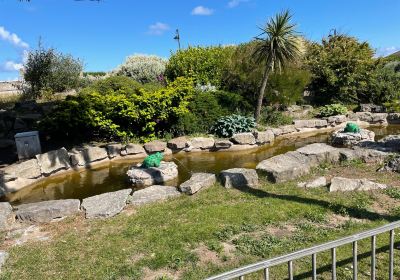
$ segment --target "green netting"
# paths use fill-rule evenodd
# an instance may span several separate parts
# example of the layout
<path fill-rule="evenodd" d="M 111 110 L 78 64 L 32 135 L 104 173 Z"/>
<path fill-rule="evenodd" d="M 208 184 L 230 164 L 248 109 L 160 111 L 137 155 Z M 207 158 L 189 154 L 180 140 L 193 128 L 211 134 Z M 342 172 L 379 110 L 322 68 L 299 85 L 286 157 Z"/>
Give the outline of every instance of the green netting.
<path fill-rule="evenodd" d="M 347 123 L 346 128 L 345 126 L 344 132 L 353 133 L 358 133 L 360 132 L 360 128 L 357 124 L 353 123 Z"/>
<path fill-rule="evenodd" d="M 145 168 L 154 167 L 159 167 L 162 160 L 164 156 L 162 153 L 158 152 L 157 153 L 147 156 L 143 161 L 141 167 Z"/>

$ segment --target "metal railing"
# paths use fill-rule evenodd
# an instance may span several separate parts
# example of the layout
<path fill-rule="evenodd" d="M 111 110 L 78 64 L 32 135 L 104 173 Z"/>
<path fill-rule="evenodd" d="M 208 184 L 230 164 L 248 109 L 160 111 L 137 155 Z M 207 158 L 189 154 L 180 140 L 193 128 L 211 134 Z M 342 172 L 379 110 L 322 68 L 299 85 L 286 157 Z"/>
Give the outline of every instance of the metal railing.
<path fill-rule="evenodd" d="M 358 241 L 368 238 L 371 238 L 371 279 L 376 279 L 376 236 L 388 232 L 390 233 L 389 242 L 389 272 L 388 279 L 393 280 L 394 268 L 394 230 L 400 227 L 400 220 L 374 229 L 369 230 L 343 238 L 312 247 L 297 251 L 292 253 L 267 260 L 262 261 L 223 273 L 219 275 L 208 278 L 206 280 L 222 280 L 238 278 L 244 280 L 246 275 L 263 270 L 265 280 L 270 280 L 270 269 L 271 267 L 287 263 L 288 269 L 288 279 L 293 280 L 294 275 L 293 266 L 293 261 L 302 258 L 311 256 L 312 264 L 312 279 L 317 280 L 317 254 L 326 251 L 331 250 L 331 270 L 332 280 L 337 280 L 336 269 L 336 248 L 348 244 L 352 244 L 353 266 L 353 279 L 357 280 L 358 276 L 358 256 L 357 249 Z"/>

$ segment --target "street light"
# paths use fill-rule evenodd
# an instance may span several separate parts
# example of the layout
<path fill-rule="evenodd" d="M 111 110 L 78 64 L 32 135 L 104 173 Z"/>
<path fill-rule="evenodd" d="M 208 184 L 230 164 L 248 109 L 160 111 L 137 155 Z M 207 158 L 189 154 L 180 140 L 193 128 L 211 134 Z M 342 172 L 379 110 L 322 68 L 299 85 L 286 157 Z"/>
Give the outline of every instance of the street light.
<path fill-rule="evenodd" d="M 179 31 L 180 30 L 176 29 L 176 34 L 174 38 L 172 39 L 177 40 L 178 44 L 179 51 L 181 49 L 180 42 L 180 36 Z"/>

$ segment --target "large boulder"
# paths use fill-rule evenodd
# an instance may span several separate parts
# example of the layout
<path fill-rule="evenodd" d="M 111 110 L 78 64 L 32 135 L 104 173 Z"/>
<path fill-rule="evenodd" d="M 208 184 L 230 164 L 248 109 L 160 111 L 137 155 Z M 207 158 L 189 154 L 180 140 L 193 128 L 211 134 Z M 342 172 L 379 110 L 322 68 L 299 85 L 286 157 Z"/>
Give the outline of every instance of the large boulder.
<path fill-rule="evenodd" d="M 253 187 L 257 187 L 258 185 L 258 176 L 256 170 L 252 169 L 240 168 L 234 168 L 230 169 L 221 171 L 220 175 L 220 179 L 222 184 L 225 188 L 232 188 Z"/>
<path fill-rule="evenodd" d="M 383 113 L 387 110 L 386 109 L 384 106 L 368 103 L 370 104 L 361 104 L 360 107 L 360 112 L 364 112 L 379 113 Z"/>
<path fill-rule="evenodd" d="M 15 178 L 36 179 L 40 177 L 41 177 L 41 170 L 39 165 L 37 159 L 31 159 L 29 160 L 7 166 L 3 169 L 5 175 L 7 175 L 11 176 Z"/>
<path fill-rule="evenodd" d="M 340 177 L 334 177 L 331 181 L 330 190 L 331 192 L 338 191 L 365 191 L 370 190 L 383 189 L 387 188 L 387 185 L 376 183 L 372 181 L 370 181 L 366 179 L 352 179 Z"/>
<path fill-rule="evenodd" d="M 360 143 L 361 142 L 370 141 L 374 141 L 375 135 L 375 133 L 366 129 L 360 129 L 360 132 L 356 133 L 345 132 L 343 128 L 339 130 L 334 132 L 331 137 L 331 142 L 333 145 L 342 146 L 352 146 Z"/>
<path fill-rule="evenodd" d="M 138 144 L 137 144 L 129 143 L 131 144 L 126 145 L 125 149 L 126 155 L 130 155 L 141 156 L 145 157 L 146 156 L 146 152 L 142 145 Z"/>
<path fill-rule="evenodd" d="M 273 131 L 269 129 L 270 130 L 262 131 L 255 131 L 254 134 L 256 141 L 257 144 L 263 144 L 270 143 L 274 142 L 275 135 L 274 135 Z"/>
<path fill-rule="evenodd" d="M 214 138 L 208 137 L 194 137 L 196 138 L 191 138 L 189 144 L 189 150 L 194 149 L 201 150 L 212 149 L 214 146 L 215 142 Z"/>
<path fill-rule="evenodd" d="M 55 219 L 62 218 L 68 216 L 73 215 L 79 212 L 80 202 L 78 199 L 67 199 L 65 200 L 55 200 L 39 202 L 35 203 L 23 204 L 15 207 L 16 209 L 15 214 L 17 219 L 21 221 L 34 222 L 42 223 L 43 222 L 49 222 Z"/>
<path fill-rule="evenodd" d="M 208 187 L 212 185 L 216 182 L 216 177 L 214 174 L 206 173 L 194 173 L 189 180 L 186 181 L 179 186 L 179 190 L 182 192 L 187 194 L 192 195 L 199 191 L 200 189 Z"/>
<path fill-rule="evenodd" d="M 9 202 L 0 202 L 0 231 L 2 231 L 6 230 L 13 221 L 14 219 L 14 215 L 12 214 L 12 210 L 13 210 Z"/>
<path fill-rule="evenodd" d="M 386 148 L 391 151 L 400 151 L 400 135 L 389 135 L 379 140 L 378 143 Z"/>
<path fill-rule="evenodd" d="M 328 183 L 326 178 L 322 176 L 321 176 L 309 182 L 302 182 L 298 183 L 297 187 L 308 188 L 316 188 L 323 187 L 327 186 Z"/>
<path fill-rule="evenodd" d="M 352 149 L 347 149 L 345 148 L 339 149 L 341 160 L 348 160 L 346 161 L 359 159 L 366 163 L 382 163 L 389 154 L 389 153 L 373 149 L 369 149 L 357 147 L 356 147 Z"/>
<path fill-rule="evenodd" d="M 344 115 L 334 115 L 336 116 L 331 116 L 327 118 L 326 118 L 328 125 L 332 126 L 336 126 L 346 122 L 347 121 L 347 117 Z"/>
<path fill-rule="evenodd" d="M 155 140 L 144 144 L 144 149 L 150 154 L 158 152 L 164 152 L 164 151 L 167 147 L 167 143 L 159 140 Z"/>
<path fill-rule="evenodd" d="M 188 146 L 188 140 L 187 138 L 183 136 L 184 137 L 180 137 L 169 140 L 167 144 L 167 147 L 174 151 L 177 151 L 182 150 Z"/>
<path fill-rule="evenodd" d="M 314 143 L 305 146 L 301 148 L 297 149 L 297 152 L 307 156 L 309 160 L 313 165 L 317 165 L 326 162 L 334 163 L 339 161 L 340 159 L 340 154 L 338 149 L 326 144 L 322 143 Z"/>
<path fill-rule="evenodd" d="M 95 162 L 99 162 L 101 161 L 108 160 L 108 153 L 106 149 L 104 148 L 93 146 L 86 146 L 82 148 L 74 148 L 70 153 L 71 166 L 86 167 L 90 167 L 91 164 Z"/>
<path fill-rule="evenodd" d="M 294 179 L 300 176 L 307 174 L 310 170 L 312 166 L 310 158 L 306 155 L 297 151 L 293 151 L 275 156 L 260 162 L 256 167 L 257 171 L 261 174 L 265 174 L 270 181 L 278 183 L 283 182 Z"/>
<path fill-rule="evenodd" d="M 356 112 L 352 118 L 361 121 L 367 122 L 371 124 L 378 124 L 383 125 L 387 124 L 387 118 L 388 114 L 386 113 L 380 113 L 362 112 Z"/>
<path fill-rule="evenodd" d="M 138 187 L 149 186 L 156 184 L 160 184 L 176 179 L 178 176 L 178 169 L 177 165 L 173 162 L 161 162 L 160 167 L 143 168 L 139 166 L 141 165 L 131 167 L 127 172 L 130 181 L 133 185 Z"/>
<path fill-rule="evenodd" d="M 226 149 L 230 148 L 233 144 L 232 142 L 226 139 L 222 139 L 218 140 L 215 140 L 214 148 L 218 150 L 222 149 Z"/>
<path fill-rule="evenodd" d="M 106 147 L 108 154 L 108 155 L 110 159 L 118 157 L 124 154 L 125 154 L 125 146 L 119 143 L 115 143 L 113 144 L 108 144 Z"/>
<path fill-rule="evenodd" d="M 275 136 L 275 137 L 280 136 L 297 132 L 297 130 L 294 125 L 286 125 L 278 128 L 273 128 L 271 129 Z"/>
<path fill-rule="evenodd" d="M 231 141 L 237 144 L 244 145 L 249 144 L 247 145 L 251 145 L 256 144 L 256 140 L 253 134 L 249 132 L 247 133 L 241 133 L 235 134 L 232 136 Z"/>
<path fill-rule="evenodd" d="M 400 113 L 389 113 L 387 117 L 387 120 L 389 124 L 400 124 Z"/>
<path fill-rule="evenodd" d="M 8 178 L 6 177 L 1 180 L 0 181 L 0 196 L 7 195 L 5 194 L 16 192 L 24 188 L 37 182 L 37 179 L 14 178 Z"/>
<path fill-rule="evenodd" d="M 98 195 L 83 199 L 81 207 L 85 212 L 86 218 L 103 218 L 115 216 L 123 210 L 127 203 L 128 198 L 132 191 L 131 189 L 125 189 L 117 191 L 106 193 Z"/>
<path fill-rule="evenodd" d="M 70 160 L 69 155 L 66 149 L 64 148 L 60 148 L 62 149 L 55 150 L 42 154 L 36 155 L 36 158 L 41 169 L 41 171 L 42 175 L 47 176 L 60 171 L 62 170 L 66 170 L 70 168 Z"/>
<path fill-rule="evenodd" d="M 295 128 L 318 128 L 327 127 L 328 123 L 327 124 L 327 120 L 315 119 L 311 119 L 307 120 L 294 120 L 294 124 Z"/>
<path fill-rule="evenodd" d="M 175 187 L 158 185 L 154 185 L 134 192 L 129 199 L 129 203 L 136 206 L 151 203 L 153 202 L 165 200 L 169 198 L 180 196 L 181 194 Z"/>

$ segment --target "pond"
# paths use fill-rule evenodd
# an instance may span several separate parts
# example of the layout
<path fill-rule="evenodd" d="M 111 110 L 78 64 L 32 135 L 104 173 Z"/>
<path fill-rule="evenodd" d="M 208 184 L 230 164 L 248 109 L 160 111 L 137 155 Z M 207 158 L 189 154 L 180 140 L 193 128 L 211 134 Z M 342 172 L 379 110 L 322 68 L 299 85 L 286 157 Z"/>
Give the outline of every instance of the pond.
<path fill-rule="evenodd" d="M 94 168 L 90 170 L 84 170 L 80 172 L 72 172 L 46 179 L 32 186 L 6 196 L 3 200 L 9 201 L 14 205 L 47 200 L 75 198 L 82 199 L 90 196 L 131 187 L 127 180 L 126 172 L 130 166 L 143 160 L 120 160 L 118 161 L 111 161 L 103 165 Z M 253 168 L 261 161 L 278 154 L 297 149 L 308 144 L 320 142 L 327 142 L 331 132 L 325 132 L 306 137 L 302 136 L 278 140 L 271 145 L 266 145 L 255 149 L 235 152 L 213 152 L 179 153 L 165 159 L 168 161 L 172 160 L 178 165 L 179 171 L 179 175 L 178 182 L 170 182 L 170 184 L 178 184 L 190 178 L 191 174 L 195 172 L 204 172 L 217 173 L 222 170 L 236 167 Z M 400 125 L 392 125 L 385 127 L 373 127 L 367 128 L 376 132 L 376 141 L 387 135 L 396 134 L 400 134 Z"/>

